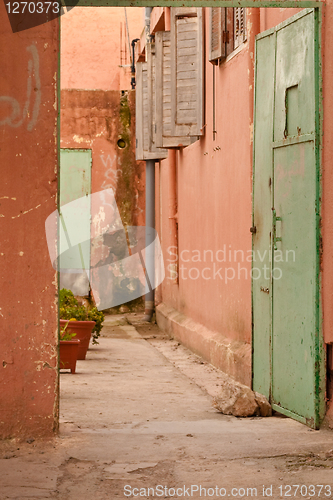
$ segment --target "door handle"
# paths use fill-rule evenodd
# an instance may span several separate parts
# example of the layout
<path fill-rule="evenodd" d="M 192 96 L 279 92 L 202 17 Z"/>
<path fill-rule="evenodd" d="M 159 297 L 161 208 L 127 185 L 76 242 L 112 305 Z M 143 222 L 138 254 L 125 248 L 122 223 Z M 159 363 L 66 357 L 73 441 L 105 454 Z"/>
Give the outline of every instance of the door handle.
<path fill-rule="evenodd" d="M 277 216 L 276 215 L 276 211 L 273 207 L 272 209 L 273 217 L 273 246 L 274 250 L 278 250 L 277 246 L 276 245 L 277 242 L 282 241 L 282 238 L 276 236 L 276 223 L 282 221 L 282 218 Z"/>

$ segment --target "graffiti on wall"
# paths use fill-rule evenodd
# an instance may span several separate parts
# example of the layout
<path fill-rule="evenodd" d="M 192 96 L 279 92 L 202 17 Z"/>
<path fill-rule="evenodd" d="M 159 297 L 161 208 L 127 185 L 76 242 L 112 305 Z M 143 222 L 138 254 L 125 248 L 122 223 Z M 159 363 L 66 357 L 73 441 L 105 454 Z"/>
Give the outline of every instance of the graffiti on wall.
<path fill-rule="evenodd" d="M 118 176 L 122 169 L 118 169 L 115 165 L 117 158 L 117 154 L 114 154 L 113 158 L 109 153 L 105 159 L 105 155 L 100 155 L 100 158 L 105 168 L 105 179 L 102 184 L 102 189 L 104 189 L 115 188 L 117 184 Z"/>
<path fill-rule="evenodd" d="M 37 47 L 33 44 L 28 46 L 26 50 L 31 53 L 31 58 L 28 62 L 27 91 L 26 100 L 22 110 L 18 101 L 14 97 L 8 96 L 0 96 L 0 107 L 2 103 L 9 104 L 11 109 L 10 115 L 7 116 L 0 121 L 0 125 L 7 125 L 13 128 L 21 127 L 25 123 L 27 123 L 27 130 L 32 131 L 38 119 L 41 101 L 41 85 L 39 71 L 39 57 Z M 34 91 L 34 100 L 33 105 L 31 105 L 32 97 L 32 91 Z M 27 118 L 29 122 L 25 122 Z"/>

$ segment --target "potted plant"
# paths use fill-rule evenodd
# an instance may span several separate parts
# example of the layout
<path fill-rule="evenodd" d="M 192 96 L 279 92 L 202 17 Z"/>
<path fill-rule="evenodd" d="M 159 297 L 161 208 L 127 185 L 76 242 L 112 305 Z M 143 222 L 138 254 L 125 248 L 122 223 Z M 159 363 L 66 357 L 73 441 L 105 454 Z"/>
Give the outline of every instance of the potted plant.
<path fill-rule="evenodd" d="M 74 374 L 76 369 L 76 363 L 78 358 L 80 342 L 78 339 L 73 339 L 77 335 L 74 333 L 68 333 L 67 328 L 69 321 L 67 321 L 65 325 L 60 331 L 60 338 L 59 359 L 60 357 L 59 366 L 60 369 L 70 369 L 72 374 Z"/>
<path fill-rule="evenodd" d="M 69 333 L 75 333 L 80 342 L 79 354 L 78 359 L 80 360 L 85 359 L 89 344 L 91 335 L 93 335 L 93 344 L 98 344 L 97 338 L 98 340 L 104 319 L 104 314 L 95 307 L 88 307 L 84 305 L 80 305 L 78 301 L 70 290 L 62 289 L 59 293 L 60 326 L 64 327 L 69 319 L 70 321 L 67 327 Z"/>

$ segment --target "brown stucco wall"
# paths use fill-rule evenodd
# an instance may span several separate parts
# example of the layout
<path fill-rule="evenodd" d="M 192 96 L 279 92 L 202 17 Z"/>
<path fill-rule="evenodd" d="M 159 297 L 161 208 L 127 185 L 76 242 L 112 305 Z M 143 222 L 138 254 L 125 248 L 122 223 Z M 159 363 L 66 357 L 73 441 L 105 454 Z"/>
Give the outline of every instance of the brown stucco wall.
<path fill-rule="evenodd" d="M 57 100 L 56 81 L 58 58 L 58 20 L 18 33 L 12 33 L 3 2 L 0 6 L 0 96 L 7 96 L 6 100 L 0 99 L 0 145 L 1 165 L 0 206 L 1 247 L 0 256 L 1 295 L 0 312 L 0 438 L 49 436 L 56 431 L 58 423 L 57 325 L 57 305 L 56 301 L 57 285 L 56 276 L 49 259 L 44 226 L 47 216 L 56 209 L 57 181 Z M 22 111 L 27 100 L 28 66 L 29 61 L 33 61 L 32 90 L 27 114 L 22 117 Z M 20 109 L 17 117 L 10 119 L 12 108 L 18 104 Z"/>

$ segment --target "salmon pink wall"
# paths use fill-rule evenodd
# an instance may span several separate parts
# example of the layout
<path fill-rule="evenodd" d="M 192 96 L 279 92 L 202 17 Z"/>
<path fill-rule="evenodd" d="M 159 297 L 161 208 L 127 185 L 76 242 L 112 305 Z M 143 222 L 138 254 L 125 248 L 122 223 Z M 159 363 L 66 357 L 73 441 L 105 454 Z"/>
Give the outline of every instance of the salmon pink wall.
<path fill-rule="evenodd" d="M 333 108 L 332 84 L 333 78 L 333 66 L 330 55 L 331 51 L 330 44 L 332 39 L 333 33 L 332 25 L 333 21 L 333 0 L 327 0 L 326 6 L 323 10 L 322 50 L 323 74 L 323 140 L 322 163 L 322 279 L 323 330 L 325 342 L 331 344 L 327 346 L 327 354 L 330 361 L 327 373 L 327 397 L 330 398 L 329 407 L 327 415 L 332 424 L 333 421 L 333 320 L 333 269 L 332 252 L 333 230 L 333 202 L 332 198 L 333 188 L 333 173 L 331 168 L 333 151 L 333 142 L 332 138 L 333 118 L 332 112 Z"/>
<path fill-rule="evenodd" d="M 251 130 L 249 126 L 249 89 L 248 68 L 249 44 L 245 43 L 242 49 L 227 61 L 216 67 L 216 139 L 213 141 L 213 65 L 206 61 L 205 137 L 177 153 L 178 173 L 178 227 L 179 245 L 180 265 L 184 265 L 183 276 L 179 276 L 179 285 L 173 283 L 169 270 L 162 286 L 162 301 L 205 326 L 235 340 L 250 342 L 251 334 L 251 281 L 241 277 L 250 271 L 250 262 L 240 262 L 241 272 L 238 280 L 238 262 L 234 262 L 233 253 L 236 249 L 245 254 L 251 247 L 251 234 L 249 230 L 251 223 Z M 167 266 L 173 258 L 168 251 L 168 202 L 167 198 L 168 160 L 161 161 L 162 209 L 162 241 Z M 232 262 L 228 262 L 228 250 L 232 250 Z M 225 249 L 227 262 L 219 262 L 222 258 Z M 204 257 L 204 250 L 213 252 L 213 263 L 209 252 Z M 206 26 L 208 29 L 208 16 L 206 16 Z M 235 279 L 231 279 L 235 271 Z M 191 262 L 183 261 L 190 258 Z"/>
<path fill-rule="evenodd" d="M 130 65 L 130 60 L 127 33 L 125 29 L 125 14 L 124 7 L 76 7 L 61 18 L 61 88 L 75 89 L 126 90 L 130 89 L 130 67 L 124 68 L 119 64 Z M 126 7 L 128 21 L 130 40 L 140 37 L 143 27 L 143 8 Z M 123 60 L 121 61 L 120 49 L 123 53 Z M 125 48 L 127 52 L 127 57 L 125 61 Z M 119 33 L 122 28 L 122 35 Z"/>
<path fill-rule="evenodd" d="M 297 13 L 303 9 L 300 8 L 260 8 L 260 31 L 262 32 L 269 29 L 274 27 L 278 24 L 286 20 Z"/>
<path fill-rule="evenodd" d="M 323 313 L 323 325 L 325 341 L 333 343 L 333 269 L 332 252 L 333 230 L 333 172 L 331 166 L 332 162 L 333 146 L 332 132 L 333 126 L 333 97 L 332 93 L 333 71 L 333 65 L 330 59 L 331 50 L 330 45 L 333 35 L 333 1 L 329 0 L 323 14 L 323 37 L 322 50 L 323 72 L 323 100 L 324 106 L 323 119 L 323 141 L 322 164 L 322 230 L 323 244 L 322 265 L 323 277 L 322 281 Z"/>
<path fill-rule="evenodd" d="M 50 436 L 56 431 L 58 423 L 58 393 L 57 348 L 58 331 L 57 316 L 57 278 L 50 261 L 45 234 L 45 219 L 56 209 L 57 183 L 57 108 L 56 80 L 58 60 L 58 20 L 17 33 L 12 33 L 3 2 L 0 6 L 0 147 L 1 161 L 0 212 L 1 241 L 0 262 L 1 290 L 0 317 L 0 384 L 1 388 L 0 407 L 0 438 Z M 26 95 L 30 80 L 33 89 L 29 100 Z M 29 64 L 32 69 L 31 81 L 29 75 Z M 15 107 L 19 112 L 13 117 Z M 24 114 L 25 102 L 28 107 Z"/>
<path fill-rule="evenodd" d="M 166 267 L 166 278 L 157 294 L 158 300 L 182 313 L 228 340 L 251 345 L 251 289 L 250 270 L 252 195 L 253 92 L 254 86 L 254 38 L 256 34 L 278 24 L 296 13 L 298 9 L 247 9 L 247 41 L 216 68 L 216 137 L 213 141 L 213 67 L 206 56 L 205 125 L 205 135 L 189 147 L 177 152 L 177 176 L 179 263 L 186 268 L 176 284 L 169 266 L 174 258 L 169 248 L 173 238 L 169 204 L 170 158 L 163 160 L 158 168 L 159 185 L 155 190 L 159 193 L 158 214 L 158 225 L 162 241 Z M 213 262 L 211 262 L 211 253 L 206 252 L 206 263 L 203 258 L 205 249 L 213 253 Z M 206 18 L 206 35 L 208 31 L 208 12 Z M 206 54 L 208 54 L 208 35 L 206 37 Z M 249 381 L 252 374 L 248 373 L 245 378 Z M 224 257 L 226 262 L 218 262 Z"/>
<path fill-rule="evenodd" d="M 0 260 L 2 284 L 0 312 L 1 330 L 0 346 L 1 360 L 0 437 L 29 437 L 52 434 L 56 430 L 58 419 L 57 330 L 56 277 L 49 260 L 44 231 L 45 218 L 56 209 L 57 174 L 56 137 L 57 106 L 55 97 L 58 56 L 58 25 L 56 21 L 13 35 L 2 3 L 0 9 L 0 95 L 7 98 L 1 101 L 0 112 L 1 192 L 0 196 L 1 246 Z M 178 155 L 179 249 L 217 250 L 225 243 L 245 250 L 251 245 L 248 231 L 251 220 L 251 163 L 249 99 L 245 99 L 251 84 L 247 71 L 241 68 L 241 62 L 251 59 L 246 45 L 235 57 L 222 64 L 216 79 L 226 87 L 218 93 L 217 140 L 212 142 L 211 107 L 211 68 L 207 62 L 207 124 L 205 137 Z M 172 284 L 166 279 L 160 291 L 160 299 L 229 338 L 237 338 L 245 342 L 250 341 L 250 281 L 217 282 L 199 279 Z M 333 206 L 331 195 L 333 189 L 332 154 L 333 98 L 331 90 L 333 71 L 331 48 L 333 17 L 333 1 L 327 0 L 323 20 L 323 86 L 324 108 L 322 166 L 323 303 L 324 331 L 327 341 L 332 341 L 333 264 L 330 249 L 333 236 Z M 166 257 L 170 239 L 168 185 L 169 165 L 166 159 L 159 168 L 160 185 L 156 192 L 161 194 L 158 199 L 160 232 Z M 40 85 L 36 84 L 36 65 L 32 104 L 39 112 L 25 116 L 19 126 L 20 117 L 10 121 L 11 103 L 18 102 L 22 113 L 27 93 L 28 63 L 37 50 Z M 276 23 L 282 21 L 289 12 L 275 9 Z M 96 71 L 91 70 L 92 79 L 84 85 L 96 89 Z M 67 69 L 66 87 L 77 86 L 77 81 L 69 82 L 72 68 Z M 99 86 L 106 85 L 107 79 L 104 73 Z M 74 13 L 77 8 L 62 18 L 63 22 Z M 193 263 L 201 270 L 204 263 Z M 79 67 L 83 59 L 77 58 Z M 37 96 L 42 97 L 39 105 Z M 217 145 L 222 148 L 214 151 Z"/>

